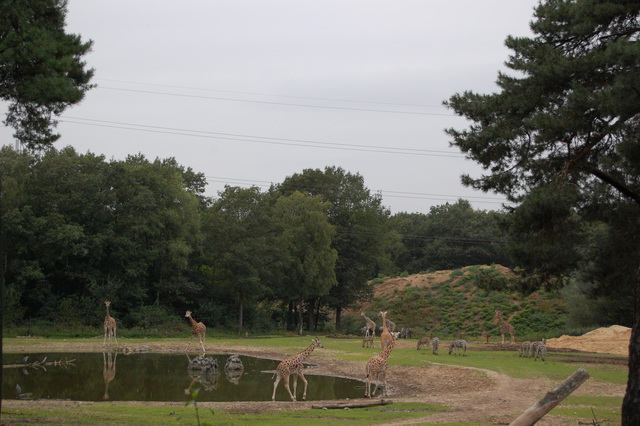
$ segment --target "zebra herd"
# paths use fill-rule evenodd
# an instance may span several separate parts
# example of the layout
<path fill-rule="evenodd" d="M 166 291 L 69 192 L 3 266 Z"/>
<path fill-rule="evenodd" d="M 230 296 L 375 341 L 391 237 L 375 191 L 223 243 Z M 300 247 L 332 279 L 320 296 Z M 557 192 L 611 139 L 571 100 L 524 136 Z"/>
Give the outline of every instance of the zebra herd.
<path fill-rule="evenodd" d="M 534 357 L 534 362 L 539 356 L 543 362 L 546 358 L 546 339 L 542 337 L 542 340 L 538 342 L 533 342 L 527 341 L 523 342 L 519 350 L 519 356 L 522 357 L 528 357 L 526 358 Z"/>
<path fill-rule="evenodd" d="M 540 357 L 542 361 L 546 361 L 546 339 L 542 337 L 541 341 L 532 342 L 528 341 L 523 342 L 518 350 L 520 357 L 534 358 L 535 361 Z M 367 320 L 367 325 L 360 330 L 364 336 L 363 343 L 363 347 L 372 347 L 375 334 L 375 323 L 365 316 L 364 311 L 361 315 Z M 387 327 L 394 339 L 402 338 L 407 339 L 412 337 L 412 328 L 402 328 L 400 332 L 395 332 L 396 326 L 391 320 L 385 318 L 385 322 Z M 432 344 L 432 351 L 434 355 L 438 355 L 438 349 L 440 340 L 437 336 L 433 338 L 423 337 L 418 340 L 417 347 L 417 351 L 424 347 L 428 349 L 429 345 Z M 467 345 L 467 341 L 463 339 L 458 339 L 451 342 L 449 348 L 449 354 L 466 356 Z"/>

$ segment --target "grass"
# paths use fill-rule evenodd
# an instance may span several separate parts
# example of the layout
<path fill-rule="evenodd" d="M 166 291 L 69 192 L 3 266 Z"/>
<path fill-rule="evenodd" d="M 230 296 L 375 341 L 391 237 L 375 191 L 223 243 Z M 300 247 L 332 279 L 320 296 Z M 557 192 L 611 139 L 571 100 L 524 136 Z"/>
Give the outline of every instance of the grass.
<path fill-rule="evenodd" d="M 432 355 L 430 350 L 417 351 L 413 345 L 394 349 L 389 365 L 428 366 L 434 363 L 472 367 L 495 371 L 517 378 L 545 377 L 557 385 L 581 367 L 589 372 L 591 380 L 604 383 L 625 384 L 627 379 L 627 369 L 624 365 L 590 364 L 589 359 L 598 356 L 593 354 L 571 353 L 572 362 L 566 362 L 567 354 L 548 353 L 546 362 L 520 358 L 516 351 L 477 351 L 479 344 L 470 344 L 466 356 L 448 355 L 446 346 L 442 343 L 439 356 Z M 198 424 L 194 407 L 177 404 L 160 406 L 149 403 L 70 403 L 45 409 L 37 405 L 7 409 L 3 403 L 2 420 L 18 424 L 26 423 L 47 424 L 77 423 L 84 424 Z M 217 410 L 212 413 L 205 403 L 198 403 L 201 424 L 276 424 L 280 425 L 299 424 L 325 424 L 343 422 L 359 425 L 395 422 L 426 416 L 446 409 L 446 407 L 421 403 L 394 403 L 390 405 L 346 410 L 297 410 L 239 414 Z M 569 397 L 550 413 L 578 421 L 597 419 L 601 422 L 619 422 L 622 398 L 606 395 Z M 211 337 L 208 341 L 224 348 L 246 348 L 254 350 L 269 349 L 291 355 L 310 345 L 313 336 L 297 337 L 272 336 L 256 338 L 227 338 Z M 362 348 L 361 339 L 332 339 L 320 337 L 325 347 L 315 351 L 309 361 L 329 357 L 365 363 L 377 350 Z M 44 339 L 4 338 L 3 343 L 6 352 L 11 352 L 11 347 L 40 348 L 46 343 L 47 351 L 69 351 L 69 344 L 80 346 L 84 343 L 96 344 L 96 339 Z M 121 338 L 118 343 L 124 346 L 157 343 L 180 346 L 188 340 L 184 337 L 167 339 Z"/>
<path fill-rule="evenodd" d="M 199 416 L 202 423 L 221 425 L 249 424 L 288 425 L 310 424 L 315 425 L 334 425 L 338 422 L 347 422 L 351 425 L 368 425 L 413 419 L 442 411 L 447 407 L 437 405 L 420 403 L 395 403 L 391 405 L 369 407 L 356 409 L 324 410 L 317 409 L 280 411 L 276 412 L 232 414 L 220 410 L 214 411 L 207 408 L 205 404 L 199 404 Z M 3 411 L 3 418 L 17 424 L 25 423 L 38 424 L 104 424 L 117 425 L 121 424 L 152 425 L 187 425 L 198 424 L 193 407 L 179 406 L 169 406 L 135 405 L 123 403 L 84 403 L 73 408 L 51 409 L 14 409 Z"/>

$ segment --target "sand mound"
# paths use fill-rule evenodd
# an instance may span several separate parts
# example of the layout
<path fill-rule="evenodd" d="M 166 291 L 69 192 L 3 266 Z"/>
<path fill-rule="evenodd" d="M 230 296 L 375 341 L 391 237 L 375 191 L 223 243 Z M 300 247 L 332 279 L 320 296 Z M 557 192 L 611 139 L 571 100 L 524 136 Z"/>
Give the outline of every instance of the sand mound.
<path fill-rule="evenodd" d="M 551 348 L 566 348 L 596 353 L 622 355 L 628 355 L 628 348 L 631 336 L 631 328 L 617 325 L 613 325 L 609 327 L 596 329 L 581 336 L 572 336 L 564 335 L 558 338 L 547 340 L 547 346 Z"/>

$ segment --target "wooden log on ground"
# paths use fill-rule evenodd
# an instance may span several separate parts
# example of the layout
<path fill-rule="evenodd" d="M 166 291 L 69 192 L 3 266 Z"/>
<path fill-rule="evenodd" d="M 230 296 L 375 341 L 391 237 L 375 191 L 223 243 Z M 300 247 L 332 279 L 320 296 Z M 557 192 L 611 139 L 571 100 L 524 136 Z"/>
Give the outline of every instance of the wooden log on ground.
<path fill-rule="evenodd" d="M 359 401 L 348 401 L 328 404 L 326 405 L 312 405 L 312 409 L 333 409 L 356 408 L 360 408 L 373 406 L 380 405 L 385 405 L 393 403 L 389 400 L 379 399 L 381 400 Z"/>
<path fill-rule="evenodd" d="M 565 398 L 574 391 L 585 381 L 589 378 L 589 373 L 585 370 L 580 368 L 568 378 L 564 380 L 561 384 L 552 391 L 547 393 L 543 398 L 529 408 L 509 425 L 511 426 L 526 426 L 533 425 L 557 405 Z"/>

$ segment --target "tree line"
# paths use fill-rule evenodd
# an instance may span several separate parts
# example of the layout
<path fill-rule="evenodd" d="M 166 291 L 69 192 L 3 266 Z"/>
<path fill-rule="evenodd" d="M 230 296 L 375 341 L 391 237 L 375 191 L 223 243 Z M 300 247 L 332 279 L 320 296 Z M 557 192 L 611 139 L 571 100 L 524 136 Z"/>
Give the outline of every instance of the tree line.
<path fill-rule="evenodd" d="M 332 310 L 339 328 L 342 310 L 372 296 L 368 281 L 378 276 L 462 267 L 471 263 L 485 264 L 509 262 L 500 249 L 499 213 L 474 210 L 465 200 L 432 208 L 429 214 L 390 214 L 378 194 L 372 194 L 361 176 L 336 167 L 304 170 L 263 191 L 256 187 L 242 188 L 229 185 L 215 197 L 205 197 L 206 180 L 203 174 L 181 166 L 173 158 L 150 161 L 141 155 L 132 155 L 121 161 L 106 161 L 103 155 L 79 154 L 73 148 L 51 149 L 38 153 L 21 152 L 5 145 L 0 152 L 2 195 L 2 233 L 6 249 L 5 324 L 23 324 L 29 319 L 100 326 L 103 300 L 112 300 L 112 308 L 126 327 L 155 328 L 189 308 L 211 326 L 241 331 L 259 329 L 315 330 Z"/>

